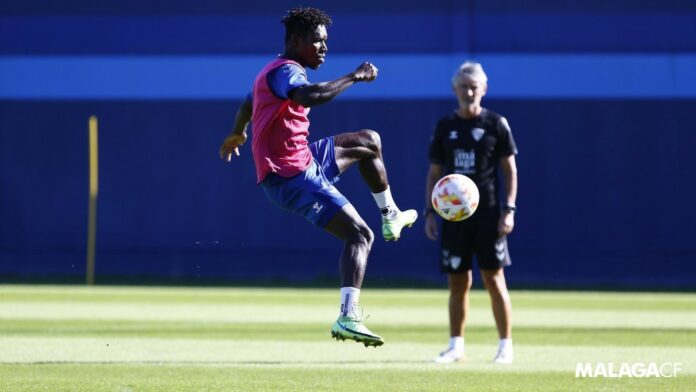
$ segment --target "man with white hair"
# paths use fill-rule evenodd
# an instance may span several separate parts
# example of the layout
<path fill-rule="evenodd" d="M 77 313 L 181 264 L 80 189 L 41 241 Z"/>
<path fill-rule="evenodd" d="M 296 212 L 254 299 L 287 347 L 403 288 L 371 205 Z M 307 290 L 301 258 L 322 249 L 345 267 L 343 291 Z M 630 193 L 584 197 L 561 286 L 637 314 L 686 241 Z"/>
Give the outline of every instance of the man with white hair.
<path fill-rule="evenodd" d="M 430 164 L 426 182 L 426 236 L 433 241 L 438 239 L 438 221 L 429 201 L 434 185 L 442 176 L 454 173 L 466 175 L 476 183 L 480 192 L 480 202 L 476 213 L 469 219 L 459 222 L 443 221 L 441 240 L 441 270 L 448 274 L 450 338 L 449 347 L 434 359 L 439 363 L 450 363 L 465 359 L 464 328 L 469 308 L 469 292 L 472 285 L 472 258 L 476 258 L 484 285 L 489 293 L 500 340 L 494 363 L 511 364 L 513 360 L 511 328 L 511 304 L 502 267 L 510 265 L 506 236 L 513 230 L 517 187 L 517 172 L 515 158 L 517 149 L 506 119 L 500 115 L 481 107 L 481 100 L 487 90 L 487 77 L 481 65 L 475 62 L 465 62 L 458 69 L 452 79 L 454 93 L 458 100 L 458 108 L 437 122 L 430 146 L 429 155 Z M 505 191 L 503 200 L 499 200 L 499 172 L 502 173 Z"/>

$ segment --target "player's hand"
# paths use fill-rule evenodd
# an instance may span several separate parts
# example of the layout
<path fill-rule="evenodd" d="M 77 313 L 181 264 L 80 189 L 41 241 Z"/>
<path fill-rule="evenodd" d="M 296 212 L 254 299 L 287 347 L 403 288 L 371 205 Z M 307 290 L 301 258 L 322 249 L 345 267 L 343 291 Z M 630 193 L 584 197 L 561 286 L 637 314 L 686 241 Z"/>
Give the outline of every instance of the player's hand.
<path fill-rule="evenodd" d="M 426 213 L 425 228 L 425 232 L 428 239 L 435 241 L 438 239 L 438 223 L 434 212 Z"/>
<path fill-rule="evenodd" d="M 239 156 L 239 152 L 238 147 L 243 145 L 247 138 L 246 132 L 242 132 L 244 133 L 238 134 L 234 133 L 228 136 L 224 141 L 220 149 L 220 157 L 228 162 L 231 161 L 232 155 L 234 152 L 234 155 Z"/>
<path fill-rule="evenodd" d="M 514 212 L 508 211 L 503 211 L 499 221 L 498 228 L 498 232 L 499 236 L 507 235 L 511 233 L 514 227 Z"/>
<path fill-rule="evenodd" d="M 354 73 L 356 81 L 361 81 L 370 82 L 376 79 L 378 72 L 378 68 L 369 62 L 365 62 L 359 66 Z"/>

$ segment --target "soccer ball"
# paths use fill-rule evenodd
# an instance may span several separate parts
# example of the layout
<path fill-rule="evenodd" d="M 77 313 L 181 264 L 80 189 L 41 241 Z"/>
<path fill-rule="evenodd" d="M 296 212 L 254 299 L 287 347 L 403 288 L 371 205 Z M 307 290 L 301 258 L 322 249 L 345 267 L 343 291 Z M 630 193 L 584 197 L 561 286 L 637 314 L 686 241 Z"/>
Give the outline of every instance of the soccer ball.
<path fill-rule="evenodd" d="M 469 177 L 459 174 L 450 174 L 440 179 L 433 188 L 431 199 L 432 204 L 436 212 L 443 218 L 449 221 L 461 221 L 466 219 L 473 215 L 477 208 L 479 203 L 479 191 L 475 183 Z"/>

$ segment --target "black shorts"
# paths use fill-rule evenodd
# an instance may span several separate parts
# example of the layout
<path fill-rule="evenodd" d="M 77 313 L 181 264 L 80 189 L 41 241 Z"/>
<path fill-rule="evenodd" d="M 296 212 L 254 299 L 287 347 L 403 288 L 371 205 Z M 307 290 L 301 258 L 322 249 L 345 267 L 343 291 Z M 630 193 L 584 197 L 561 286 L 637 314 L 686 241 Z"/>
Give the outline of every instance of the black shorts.
<path fill-rule="evenodd" d="M 498 221 L 501 213 L 497 210 L 479 210 L 469 219 L 459 222 L 443 221 L 441 233 L 441 271 L 447 273 L 463 273 L 472 269 L 472 259 L 475 255 L 479 268 L 485 270 L 495 270 L 511 264 L 506 236 L 498 237 Z"/>

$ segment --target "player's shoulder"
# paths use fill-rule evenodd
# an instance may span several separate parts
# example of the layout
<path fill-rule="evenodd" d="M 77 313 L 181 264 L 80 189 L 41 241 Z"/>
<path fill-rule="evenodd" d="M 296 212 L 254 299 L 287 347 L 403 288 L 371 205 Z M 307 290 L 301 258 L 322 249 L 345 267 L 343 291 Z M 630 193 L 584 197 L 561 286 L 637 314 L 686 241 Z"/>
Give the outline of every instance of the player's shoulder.
<path fill-rule="evenodd" d="M 481 113 L 480 116 L 481 117 L 483 121 L 494 124 L 497 124 L 503 116 L 496 112 L 486 108 L 484 108 Z"/>
<path fill-rule="evenodd" d="M 270 69 L 266 76 L 266 80 L 272 85 L 282 89 L 285 84 L 309 84 L 305 69 L 301 66 L 294 62 L 279 62 L 271 69 Z"/>
<path fill-rule="evenodd" d="M 306 74 L 306 69 L 298 63 L 293 61 L 294 62 L 290 62 L 284 63 L 280 66 L 286 69 L 290 70 L 293 72 L 297 72 L 301 73 Z"/>
<path fill-rule="evenodd" d="M 306 70 L 296 61 L 278 57 L 268 62 L 264 67 L 261 72 L 262 74 L 265 71 L 270 74 L 275 74 L 279 73 L 286 74 L 293 74 L 300 73 L 306 75 Z"/>
<path fill-rule="evenodd" d="M 488 109 L 484 109 L 481 114 L 482 121 L 483 121 L 487 128 L 510 131 L 510 128 L 506 118 L 502 115 L 498 113 Z"/>
<path fill-rule="evenodd" d="M 294 62 L 287 62 L 283 63 L 280 63 L 270 70 L 269 73 L 280 74 L 290 76 L 297 74 L 301 74 L 306 76 L 306 70 L 300 65 Z"/>

